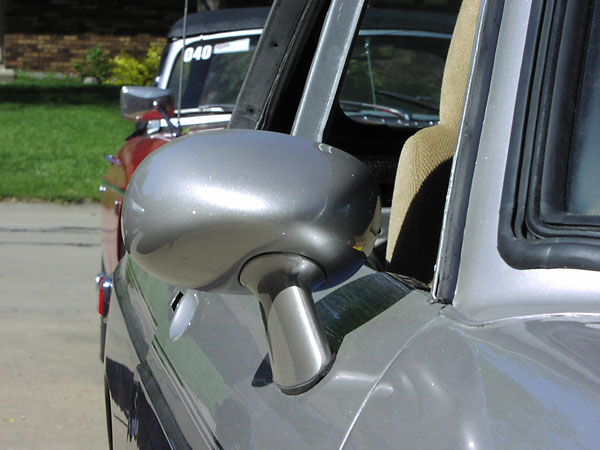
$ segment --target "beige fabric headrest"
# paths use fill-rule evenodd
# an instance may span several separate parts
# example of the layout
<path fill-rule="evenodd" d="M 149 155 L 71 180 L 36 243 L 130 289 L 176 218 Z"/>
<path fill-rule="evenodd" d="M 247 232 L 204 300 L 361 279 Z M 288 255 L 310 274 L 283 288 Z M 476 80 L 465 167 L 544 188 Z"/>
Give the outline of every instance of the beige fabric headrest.
<path fill-rule="evenodd" d="M 480 6 L 480 0 L 464 0 L 461 6 L 451 41 L 444 70 L 442 82 L 440 102 L 440 123 L 458 126 L 461 118 L 465 92 L 470 66 L 472 50 Z"/>
<path fill-rule="evenodd" d="M 438 166 L 452 157 L 454 153 L 462 114 L 465 92 L 470 66 L 472 50 L 481 0 L 464 0 L 461 6 L 449 48 L 443 75 L 440 98 L 440 124 L 429 128 L 422 129 L 406 141 L 400 156 L 394 189 L 386 255 L 387 262 L 391 262 L 401 228 L 412 201 L 427 178 Z"/>

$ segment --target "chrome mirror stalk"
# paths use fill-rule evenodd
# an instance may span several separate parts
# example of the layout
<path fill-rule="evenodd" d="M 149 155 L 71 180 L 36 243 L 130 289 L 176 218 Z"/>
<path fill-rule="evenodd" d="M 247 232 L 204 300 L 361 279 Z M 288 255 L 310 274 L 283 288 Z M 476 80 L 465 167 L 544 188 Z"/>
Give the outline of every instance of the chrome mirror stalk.
<path fill-rule="evenodd" d="M 324 284 L 325 276 L 320 267 L 308 258 L 292 254 L 280 253 L 260 256 L 253 259 L 244 266 L 240 275 L 240 283 L 252 291 L 259 301 L 268 344 L 268 349 L 274 381 L 283 393 L 291 395 L 301 394 L 311 388 L 327 373 L 334 359 L 325 333 L 318 317 L 312 295 L 313 290 Z"/>
<path fill-rule="evenodd" d="M 367 167 L 351 155 L 328 145 L 284 134 L 252 130 L 225 130 L 193 134 L 176 140 L 149 154 L 137 168 L 129 184 L 123 204 L 122 223 L 125 247 L 135 262 L 151 274 L 179 288 L 233 295 L 251 292 L 258 298 L 262 312 L 274 381 L 285 394 L 297 394 L 307 391 L 326 374 L 333 361 L 332 353 L 315 309 L 312 292 L 335 286 L 352 276 L 364 263 L 373 248 L 380 229 L 381 212 L 379 191 L 375 180 Z"/>

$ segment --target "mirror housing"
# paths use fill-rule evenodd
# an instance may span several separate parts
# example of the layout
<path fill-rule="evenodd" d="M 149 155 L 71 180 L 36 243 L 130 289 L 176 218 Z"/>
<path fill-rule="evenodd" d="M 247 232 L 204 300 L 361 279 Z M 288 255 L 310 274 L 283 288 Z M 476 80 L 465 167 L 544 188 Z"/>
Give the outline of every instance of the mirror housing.
<path fill-rule="evenodd" d="M 191 135 L 175 140 L 152 153 L 138 166 L 128 186 L 123 206 L 122 223 L 125 248 L 139 265 L 158 278 L 180 287 L 223 293 L 254 293 L 260 304 L 267 337 L 274 380 L 284 393 L 297 394 L 311 387 L 323 377 L 334 360 L 315 310 L 311 292 L 337 285 L 351 276 L 360 268 L 371 251 L 380 230 L 380 199 L 377 185 L 369 170 L 359 160 L 331 146 L 284 134 L 250 130 L 220 130 Z"/>
<path fill-rule="evenodd" d="M 127 120 L 138 121 L 158 120 L 164 118 L 161 109 L 168 118 L 174 116 L 174 102 L 170 91 L 156 87 L 134 86 L 124 86 L 121 88 L 120 101 L 120 109 L 122 117 Z"/>

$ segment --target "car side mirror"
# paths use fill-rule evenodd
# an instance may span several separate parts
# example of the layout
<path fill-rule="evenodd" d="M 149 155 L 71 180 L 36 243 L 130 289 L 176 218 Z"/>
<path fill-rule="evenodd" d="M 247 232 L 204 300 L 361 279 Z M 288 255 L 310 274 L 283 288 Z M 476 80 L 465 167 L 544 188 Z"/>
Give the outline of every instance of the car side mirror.
<path fill-rule="evenodd" d="M 173 98 L 169 90 L 154 87 L 138 86 L 124 86 L 121 88 L 120 101 L 120 109 L 122 117 L 127 120 L 138 121 L 142 121 L 155 120 L 163 118 L 160 112 L 161 108 L 168 117 L 172 117 L 174 113 Z"/>
<path fill-rule="evenodd" d="M 121 90 L 120 101 L 120 108 L 122 117 L 128 120 L 140 121 L 144 121 L 164 119 L 172 134 L 175 137 L 181 136 L 182 132 L 181 127 L 170 120 L 174 115 L 173 98 L 169 90 L 154 87 L 132 86 L 123 86 Z"/>
<path fill-rule="evenodd" d="M 158 278 L 180 287 L 223 293 L 254 293 L 259 302 L 265 327 L 274 380 L 283 392 L 293 394 L 303 392 L 319 381 L 329 369 L 333 358 L 312 299 L 312 291 L 335 286 L 348 278 L 360 268 L 372 249 L 380 228 L 380 199 L 377 184 L 368 169 L 357 159 L 331 146 L 279 133 L 249 130 L 223 130 L 186 136 L 173 141 L 150 154 L 137 168 L 128 186 L 122 212 L 125 247 L 137 264 Z"/>

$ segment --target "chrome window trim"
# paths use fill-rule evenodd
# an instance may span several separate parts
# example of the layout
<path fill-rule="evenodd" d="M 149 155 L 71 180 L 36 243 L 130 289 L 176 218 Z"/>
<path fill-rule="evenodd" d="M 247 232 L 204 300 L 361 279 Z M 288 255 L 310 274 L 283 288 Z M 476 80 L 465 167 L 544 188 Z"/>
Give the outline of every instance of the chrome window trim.
<path fill-rule="evenodd" d="M 210 124 L 221 123 L 227 123 L 232 115 L 230 114 L 215 114 L 213 115 L 207 115 L 187 117 L 182 117 L 179 122 L 181 126 L 185 127 L 190 126 Z M 149 122 L 148 126 L 148 130 L 161 129 L 166 129 L 167 125 L 166 120 L 162 119 L 159 121 L 153 121 Z"/>
<path fill-rule="evenodd" d="M 199 116 L 187 117 L 182 117 L 179 122 L 182 127 L 192 127 L 205 125 L 223 124 L 224 128 L 230 120 L 231 114 L 220 114 L 218 115 Z M 162 130 L 169 130 L 167 123 L 164 119 L 159 120 L 152 120 L 147 123 L 146 132 L 147 135 L 151 135 L 161 131 Z M 176 121 L 176 117 L 171 120 Z"/>

